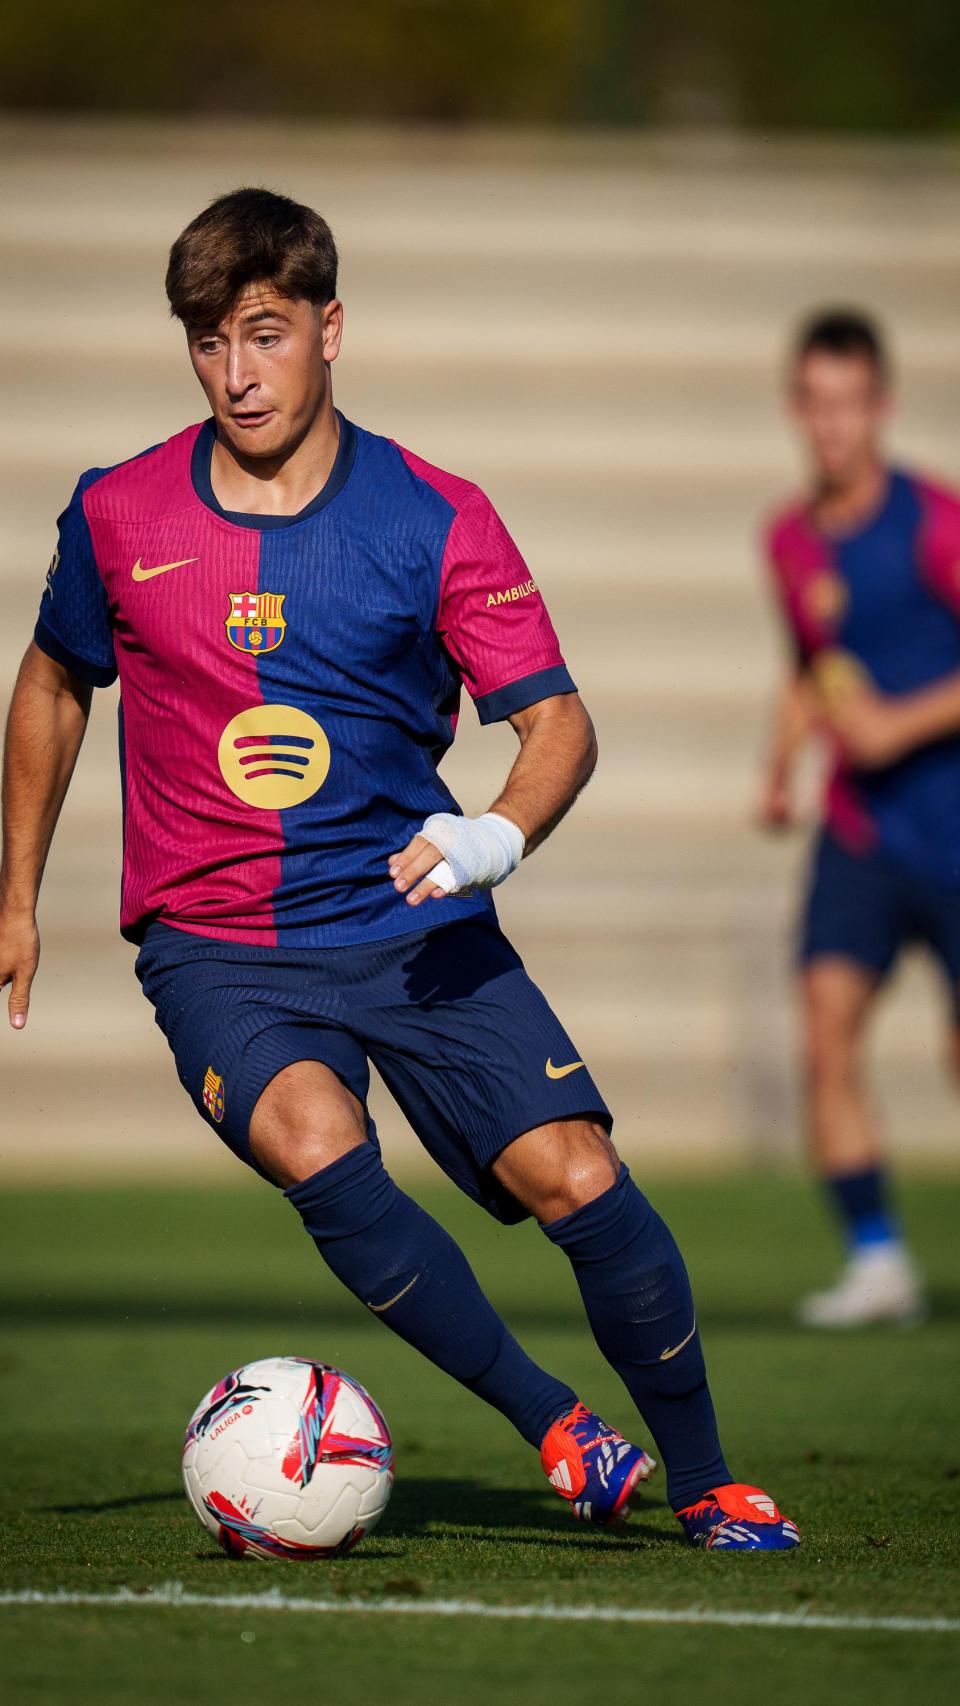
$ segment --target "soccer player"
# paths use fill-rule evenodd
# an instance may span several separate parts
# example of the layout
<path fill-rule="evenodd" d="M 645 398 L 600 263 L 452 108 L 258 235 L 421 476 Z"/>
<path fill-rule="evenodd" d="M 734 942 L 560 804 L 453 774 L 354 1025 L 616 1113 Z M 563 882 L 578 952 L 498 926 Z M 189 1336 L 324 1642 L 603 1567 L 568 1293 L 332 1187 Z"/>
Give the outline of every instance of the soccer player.
<path fill-rule="evenodd" d="M 333 235 L 316 212 L 266 190 L 241 190 L 213 202 L 175 241 L 165 283 L 212 417 L 116 467 L 85 472 L 60 520 L 59 544 L 11 706 L 6 748 L 0 968 L 14 1028 L 23 1027 L 39 951 L 34 910 L 46 853 L 84 732 L 93 688 L 120 677 L 124 836 L 121 932 L 140 948 L 136 971 L 198 1112 L 238 1156 L 283 1190 L 330 1269 L 379 1320 L 508 1418 L 538 1452 L 551 1484 L 582 1520 L 619 1522 L 655 1465 L 525 1354 L 482 1293 L 460 1248 L 387 1174 L 366 1104 L 371 1059 L 428 1151 L 460 1189 L 508 1224 L 531 1214 L 572 1263 L 596 1342 L 623 1379 L 666 1463 L 668 1497 L 691 1544 L 732 1549 L 784 1549 L 797 1543 L 797 1529 L 758 1488 L 734 1482 L 721 1452 L 687 1274 L 674 1240 L 613 1149 L 610 1114 L 587 1066 L 498 927 L 490 893 L 557 825 L 594 769 L 595 738 L 531 573 L 482 491 L 335 412 L 330 377 L 343 326 Z M 520 749 L 500 796 L 479 818 L 464 817 L 437 772 L 454 732 L 462 683 L 484 723 L 509 719 Z"/>
<path fill-rule="evenodd" d="M 891 1199 L 881 1140 L 864 1079 L 863 1040 L 885 980 L 905 944 L 923 942 L 939 964 L 948 986 L 953 1060 L 960 1059 L 960 497 L 888 463 L 882 436 L 891 410 L 890 365 L 878 328 L 862 313 L 820 313 L 800 330 L 789 371 L 792 407 L 810 467 L 809 490 L 774 519 L 767 536 L 768 558 L 793 649 L 763 784 L 761 817 L 771 829 L 790 824 L 793 762 L 810 734 L 825 736 L 834 756 L 805 903 L 800 950 L 810 1155 L 843 1226 L 848 1256 L 837 1284 L 801 1301 L 800 1318 L 813 1327 L 845 1328 L 868 1322 L 915 1322 L 924 1312 L 924 1295 Z"/>

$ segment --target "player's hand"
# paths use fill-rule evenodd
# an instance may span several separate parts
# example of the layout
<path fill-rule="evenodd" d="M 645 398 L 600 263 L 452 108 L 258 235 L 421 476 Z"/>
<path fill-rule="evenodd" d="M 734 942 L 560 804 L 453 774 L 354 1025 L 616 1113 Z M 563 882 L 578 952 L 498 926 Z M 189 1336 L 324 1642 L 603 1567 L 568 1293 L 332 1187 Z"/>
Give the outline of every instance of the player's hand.
<path fill-rule="evenodd" d="M 442 898 L 444 894 L 467 895 L 499 885 L 519 866 L 525 849 L 525 835 L 515 821 L 503 813 L 491 810 L 473 819 L 458 813 L 433 812 L 426 820 L 421 831 L 402 853 L 391 856 L 388 869 L 398 892 L 405 893 L 409 903 L 416 906 L 425 898 Z"/>
<path fill-rule="evenodd" d="M 40 950 L 39 935 L 33 913 L 18 913 L 0 907 L 0 990 L 10 983 L 11 989 L 8 1004 L 9 1021 L 13 1029 L 20 1030 L 26 1025 L 31 989 L 38 965 Z"/>
<path fill-rule="evenodd" d="M 910 750 L 912 737 L 905 706 L 870 689 L 862 688 L 831 708 L 829 722 L 847 761 L 855 767 L 863 769 L 879 769 L 894 764 Z"/>
<path fill-rule="evenodd" d="M 426 899 L 443 899 L 447 891 L 430 881 L 428 875 L 442 860 L 442 853 L 419 833 L 411 840 L 403 851 L 390 856 L 388 869 L 396 891 L 404 895 L 409 905 L 416 906 Z"/>
<path fill-rule="evenodd" d="M 787 776 L 774 772 L 766 778 L 762 788 L 755 815 L 758 828 L 773 833 L 782 833 L 794 827 L 795 822 L 791 789 Z"/>

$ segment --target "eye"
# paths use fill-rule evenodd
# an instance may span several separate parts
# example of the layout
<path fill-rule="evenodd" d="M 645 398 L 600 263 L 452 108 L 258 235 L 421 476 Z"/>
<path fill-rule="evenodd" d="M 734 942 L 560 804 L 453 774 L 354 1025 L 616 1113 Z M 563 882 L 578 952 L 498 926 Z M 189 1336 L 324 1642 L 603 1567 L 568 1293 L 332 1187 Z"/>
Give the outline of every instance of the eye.
<path fill-rule="evenodd" d="M 263 333 L 257 335 L 254 340 L 257 347 L 264 348 L 272 347 L 278 340 L 278 334 L 271 334 Z"/>
<path fill-rule="evenodd" d="M 203 339 L 198 342 L 197 348 L 201 354 L 208 355 L 212 355 L 216 353 L 218 347 L 217 340 L 213 339 Z"/>

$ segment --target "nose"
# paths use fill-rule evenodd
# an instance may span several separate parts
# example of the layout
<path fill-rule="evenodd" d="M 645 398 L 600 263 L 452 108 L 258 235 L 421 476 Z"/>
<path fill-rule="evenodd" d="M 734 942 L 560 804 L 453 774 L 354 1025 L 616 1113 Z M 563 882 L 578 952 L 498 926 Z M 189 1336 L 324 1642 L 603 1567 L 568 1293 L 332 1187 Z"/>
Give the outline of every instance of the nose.
<path fill-rule="evenodd" d="M 229 345 L 227 357 L 226 386 L 228 396 L 233 400 L 240 400 L 258 382 L 250 370 L 250 366 L 244 346 L 238 343 Z"/>

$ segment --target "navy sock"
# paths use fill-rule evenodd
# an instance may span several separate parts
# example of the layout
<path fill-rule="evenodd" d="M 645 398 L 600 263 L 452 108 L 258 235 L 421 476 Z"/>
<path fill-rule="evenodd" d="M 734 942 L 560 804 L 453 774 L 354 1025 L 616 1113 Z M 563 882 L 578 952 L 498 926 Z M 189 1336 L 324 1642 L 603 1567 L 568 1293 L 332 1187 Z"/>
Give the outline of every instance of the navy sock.
<path fill-rule="evenodd" d="M 690 1285 L 680 1252 L 668 1228 L 634 1184 L 624 1164 L 614 1185 L 586 1206 L 541 1228 L 570 1257 L 597 1345 L 624 1382 L 652 1434 L 666 1467 L 668 1500 L 677 1510 L 711 1489 L 733 1480 L 722 1455 L 705 1369 Z"/>
<path fill-rule="evenodd" d="M 844 1230 L 850 1248 L 854 1251 L 898 1242 L 901 1236 L 899 1223 L 891 1207 L 886 1172 L 881 1166 L 875 1166 L 855 1173 L 829 1177 L 825 1181 L 827 1189 Z"/>
<path fill-rule="evenodd" d="M 523 1351 L 485 1297 L 463 1253 L 445 1230 L 394 1184 L 373 1144 L 366 1142 L 286 1192 L 328 1266 L 349 1290 L 404 1340 L 507 1417 L 537 1450 L 553 1421 L 570 1410 L 577 1401 L 573 1391 L 538 1367 Z"/>

